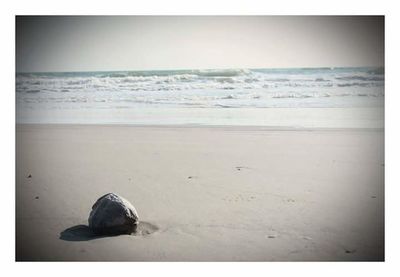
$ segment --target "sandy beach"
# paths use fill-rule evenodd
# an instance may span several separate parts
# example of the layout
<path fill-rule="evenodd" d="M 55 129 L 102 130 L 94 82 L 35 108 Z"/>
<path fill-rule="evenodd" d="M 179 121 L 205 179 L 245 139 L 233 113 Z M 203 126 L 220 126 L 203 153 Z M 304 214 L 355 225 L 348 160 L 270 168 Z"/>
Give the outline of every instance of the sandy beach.
<path fill-rule="evenodd" d="M 278 129 L 259 127 L 130 126 L 126 125 L 74 125 L 16 124 L 16 260 L 21 261 L 337 261 L 384 261 L 384 129 Z M 112 237 L 94 237 L 86 234 L 85 227 L 91 207 L 97 198 L 108 192 L 114 192 L 126 198 L 136 207 L 142 222 L 143 234 Z"/>

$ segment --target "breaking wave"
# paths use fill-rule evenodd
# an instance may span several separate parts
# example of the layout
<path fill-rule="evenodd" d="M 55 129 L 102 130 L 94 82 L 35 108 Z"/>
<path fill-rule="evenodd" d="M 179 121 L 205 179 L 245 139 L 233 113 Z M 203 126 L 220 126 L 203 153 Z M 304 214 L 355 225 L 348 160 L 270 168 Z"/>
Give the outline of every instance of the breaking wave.
<path fill-rule="evenodd" d="M 170 105 L 190 107 L 261 107 L 273 105 L 281 105 L 279 101 L 288 100 L 296 105 L 296 101 L 309 101 L 313 99 L 341 98 L 345 97 L 374 98 L 384 96 L 384 68 L 305 68 L 301 69 L 233 69 L 211 70 L 171 70 L 149 71 L 94 72 L 20 73 L 16 74 L 16 82 L 17 102 L 22 103 L 80 103 L 121 107 L 126 107 L 126 103 L 134 105 Z"/>

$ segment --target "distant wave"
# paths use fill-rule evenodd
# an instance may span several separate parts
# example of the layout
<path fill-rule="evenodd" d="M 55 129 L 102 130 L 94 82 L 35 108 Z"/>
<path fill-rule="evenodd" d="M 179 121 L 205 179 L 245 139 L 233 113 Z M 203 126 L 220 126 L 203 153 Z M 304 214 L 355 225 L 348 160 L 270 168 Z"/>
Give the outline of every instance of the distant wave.
<path fill-rule="evenodd" d="M 337 80 L 352 80 L 369 81 L 384 81 L 384 77 L 368 76 L 362 76 L 356 75 L 354 76 L 348 76 L 340 77 L 336 77 Z"/>
<path fill-rule="evenodd" d="M 307 88 L 334 87 L 379 87 L 384 85 L 384 75 L 378 73 L 383 71 L 379 69 L 323 69 L 295 69 L 259 70 L 237 69 L 211 70 L 188 70 L 154 71 L 103 72 L 63 73 L 43 73 L 17 74 L 16 85 L 18 93 L 27 93 L 49 91 L 64 92 L 68 91 L 83 92 L 106 91 L 110 92 L 117 91 L 172 91 L 193 90 L 214 89 L 231 90 L 238 89 L 247 90 L 264 88 L 266 89 L 284 87 L 301 87 Z"/>
<path fill-rule="evenodd" d="M 192 73 L 198 76 L 215 77 L 232 77 L 237 76 L 246 75 L 250 74 L 251 71 L 247 69 L 226 69 L 222 70 L 195 70 L 191 71 Z"/>
<path fill-rule="evenodd" d="M 290 103 L 296 105 L 307 102 L 317 103 L 328 100 L 349 97 L 362 99 L 369 98 L 384 97 L 384 68 L 315 68 L 295 69 L 288 69 L 233 69 L 211 70 L 177 70 L 145 71 L 95 72 L 39 73 L 17 73 L 16 78 L 16 91 L 18 103 L 24 103 L 32 105 L 36 103 L 46 103 L 60 107 L 64 103 L 70 103 L 94 106 L 108 107 L 113 106 L 124 107 L 154 105 L 165 107 L 173 106 L 186 107 L 213 107 L 217 108 L 258 107 L 277 106 Z"/>
<path fill-rule="evenodd" d="M 248 69 L 207 69 L 203 70 L 163 70 L 141 71 L 130 71 L 108 72 L 83 72 L 49 73 L 22 73 L 21 75 L 28 77 L 38 76 L 51 78 L 56 77 L 75 77 L 79 76 L 84 77 L 112 78 L 139 77 L 151 77 L 155 76 L 160 77 L 180 75 L 189 75 L 203 77 L 231 77 L 249 74 L 252 71 Z"/>

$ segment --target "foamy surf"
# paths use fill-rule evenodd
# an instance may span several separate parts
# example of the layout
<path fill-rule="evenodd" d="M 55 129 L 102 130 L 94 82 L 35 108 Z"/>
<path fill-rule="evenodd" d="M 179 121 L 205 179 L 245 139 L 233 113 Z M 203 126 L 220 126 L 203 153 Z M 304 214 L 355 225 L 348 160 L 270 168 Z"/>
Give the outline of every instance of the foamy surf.
<path fill-rule="evenodd" d="M 131 116 L 133 112 L 155 110 L 156 115 L 160 109 L 169 113 L 182 109 L 232 109 L 297 108 L 355 108 L 384 107 L 384 68 L 290 68 L 288 69 L 245 69 L 199 70 L 137 71 L 103 72 L 29 73 L 17 73 L 16 81 L 17 123 L 33 122 L 54 122 L 52 114 L 59 114 L 64 116 L 63 122 L 85 122 L 85 114 L 102 114 L 105 109 L 112 117 L 105 122 L 112 122 L 117 113 L 119 120 L 126 114 L 126 123 L 139 122 Z M 212 124 L 213 119 L 208 118 L 199 123 Z M 98 117 L 97 123 L 104 123 L 104 116 Z M 236 118 L 232 118 L 230 125 L 234 123 Z M 71 109 L 76 116 L 70 116 Z M 41 118 L 35 118 L 39 113 Z M 191 122 L 197 120 L 187 119 Z"/>

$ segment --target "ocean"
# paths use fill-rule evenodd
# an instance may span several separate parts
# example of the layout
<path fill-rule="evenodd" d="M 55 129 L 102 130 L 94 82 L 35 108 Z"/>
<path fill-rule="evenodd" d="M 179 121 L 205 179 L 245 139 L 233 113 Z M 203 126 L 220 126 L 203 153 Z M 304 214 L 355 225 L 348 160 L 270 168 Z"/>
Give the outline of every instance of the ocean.
<path fill-rule="evenodd" d="M 341 127 L 384 128 L 384 67 L 358 67 L 356 68 L 306 68 L 195 70 L 127 71 L 93 72 L 16 73 L 16 123 L 59 123 L 82 124 L 141 124 L 164 125 L 188 124 L 207 125 L 240 125 L 280 127 Z"/>

